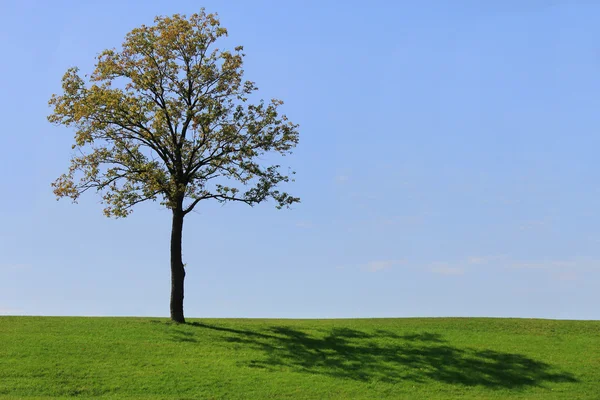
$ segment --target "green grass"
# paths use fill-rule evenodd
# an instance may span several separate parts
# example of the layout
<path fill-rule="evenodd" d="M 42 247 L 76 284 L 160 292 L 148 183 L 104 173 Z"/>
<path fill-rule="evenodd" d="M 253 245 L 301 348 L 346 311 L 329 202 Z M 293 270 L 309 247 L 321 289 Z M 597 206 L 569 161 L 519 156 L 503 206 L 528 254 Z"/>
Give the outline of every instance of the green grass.
<path fill-rule="evenodd" d="M 187 399 L 391 399 L 600 399 L 600 321 L 575 321 L 463 318 L 322 320 L 195 320 L 185 325 L 171 324 L 164 318 L 0 317 L 0 399 L 94 398 Z"/>

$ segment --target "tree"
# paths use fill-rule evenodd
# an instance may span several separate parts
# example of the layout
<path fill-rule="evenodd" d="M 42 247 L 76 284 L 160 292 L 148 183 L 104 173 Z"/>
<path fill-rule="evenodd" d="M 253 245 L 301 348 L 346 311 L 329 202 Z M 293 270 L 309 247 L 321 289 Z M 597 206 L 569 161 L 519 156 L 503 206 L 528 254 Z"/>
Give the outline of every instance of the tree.
<path fill-rule="evenodd" d="M 279 183 L 291 181 L 292 172 L 281 173 L 281 165 L 262 166 L 261 156 L 268 153 L 288 155 L 298 142 L 298 127 L 278 112 L 281 100 L 249 102 L 249 97 L 257 88 L 254 83 L 243 79 L 243 49 L 241 45 L 230 51 L 213 48 L 216 41 L 228 33 L 221 25 L 216 14 L 206 14 L 204 8 L 199 14 L 156 17 L 153 26 L 143 25 L 127 34 L 121 50 L 105 50 L 97 56 L 94 72 L 81 78 L 77 68 L 68 69 L 62 80 L 62 95 L 53 95 L 49 103 L 54 108 L 48 120 L 55 124 L 75 128 L 75 142 L 68 172 L 57 179 L 52 185 L 57 198 L 67 197 L 76 202 L 82 193 L 93 189 L 101 194 L 105 215 L 111 217 L 126 217 L 135 205 L 148 200 L 159 201 L 173 212 L 170 248 L 171 283 L 170 316 L 173 321 L 185 323 L 183 309 L 185 268 L 182 259 L 182 233 L 184 217 L 194 209 L 200 201 L 241 202 L 252 206 L 269 199 L 275 200 L 277 208 L 288 207 L 300 199 L 277 189 Z"/>

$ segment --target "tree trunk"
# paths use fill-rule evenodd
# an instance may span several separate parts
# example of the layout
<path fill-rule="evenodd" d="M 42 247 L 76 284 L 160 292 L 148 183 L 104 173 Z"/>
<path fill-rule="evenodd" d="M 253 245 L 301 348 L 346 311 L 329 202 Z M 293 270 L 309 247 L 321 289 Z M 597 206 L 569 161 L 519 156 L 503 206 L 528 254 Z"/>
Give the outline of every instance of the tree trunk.
<path fill-rule="evenodd" d="M 183 310 L 184 290 L 184 284 L 185 272 L 182 257 L 182 234 L 184 214 L 182 208 L 178 206 L 173 212 L 171 240 L 170 250 L 171 254 L 171 287 L 170 310 L 170 317 L 172 321 L 180 323 L 185 323 Z"/>

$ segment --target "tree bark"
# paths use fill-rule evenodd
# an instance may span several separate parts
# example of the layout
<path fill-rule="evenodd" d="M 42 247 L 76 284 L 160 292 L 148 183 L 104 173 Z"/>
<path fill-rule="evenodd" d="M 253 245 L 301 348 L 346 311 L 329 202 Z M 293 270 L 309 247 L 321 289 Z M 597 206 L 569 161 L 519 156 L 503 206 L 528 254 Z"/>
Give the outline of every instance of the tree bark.
<path fill-rule="evenodd" d="M 184 284 L 185 272 L 182 257 L 182 237 L 184 213 L 182 208 L 178 206 L 173 211 L 171 239 L 170 251 L 171 255 L 171 287 L 170 310 L 170 317 L 172 321 L 179 323 L 185 323 L 183 308 L 184 292 Z"/>

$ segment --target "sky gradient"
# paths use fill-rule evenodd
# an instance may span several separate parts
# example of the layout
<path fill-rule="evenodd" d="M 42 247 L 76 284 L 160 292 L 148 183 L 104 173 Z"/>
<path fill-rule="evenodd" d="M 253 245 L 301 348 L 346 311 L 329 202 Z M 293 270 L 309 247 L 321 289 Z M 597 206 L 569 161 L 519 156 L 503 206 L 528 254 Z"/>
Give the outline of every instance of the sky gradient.
<path fill-rule="evenodd" d="M 0 199 L 0 315 L 104 315 L 167 316 L 170 284 L 169 258 L 170 212 L 157 203 L 141 204 L 128 219 L 105 219 L 96 194 L 86 194 L 75 206 L 67 200 L 56 201 L 49 184 L 68 168 L 74 131 L 47 123 L 51 93 L 59 93 L 62 74 L 72 65 L 91 73 L 95 56 L 104 49 L 119 46 L 127 32 L 159 15 L 192 14 L 201 6 L 218 13 L 230 36 L 222 46 L 244 45 L 246 78 L 256 82 L 261 97 L 284 99 L 284 111 L 300 128 L 300 144 L 292 157 L 284 159 L 297 171 L 297 182 L 288 189 L 303 200 L 291 210 L 276 210 L 273 203 L 257 206 L 202 204 L 184 223 L 184 260 L 187 264 L 185 317 L 274 317 L 299 318 L 445 316 L 483 316 L 600 319 L 600 134 L 600 3 L 589 1 L 479 1 L 471 0 L 342 2 L 334 1 L 225 1 L 52 1 L 10 0 L 0 2 L 0 107 L 3 123 L 0 135 L 0 168 L 3 184 Z"/>

